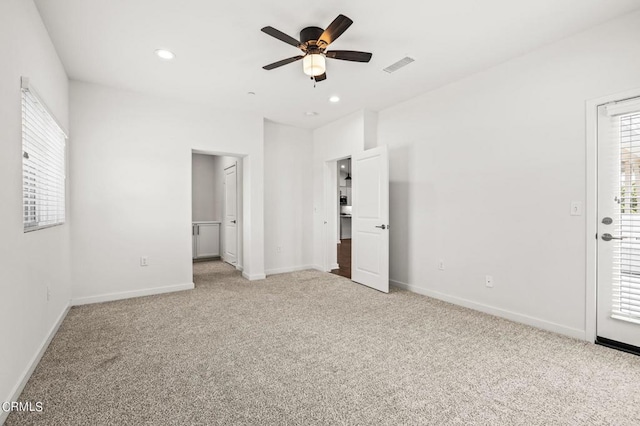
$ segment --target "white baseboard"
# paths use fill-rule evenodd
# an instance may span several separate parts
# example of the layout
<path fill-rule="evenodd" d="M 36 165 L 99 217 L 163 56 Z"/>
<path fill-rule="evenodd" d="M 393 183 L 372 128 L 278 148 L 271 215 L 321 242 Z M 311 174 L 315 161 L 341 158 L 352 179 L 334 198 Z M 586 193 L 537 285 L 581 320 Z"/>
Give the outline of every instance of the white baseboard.
<path fill-rule="evenodd" d="M 310 268 L 313 269 L 323 272 L 331 272 L 326 270 L 322 267 L 323 266 L 318 265 L 311 265 Z"/>
<path fill-rule="evenodd" d="M 301 266 L 295 266 L 279 268 L 270 269 L 265 271 L 266 275 L 272 275 L 293 272 L 300 271 L 304 270 L 313 269 L 314 267 L 310 265 L 303 265 Z"/>
<path fill-rule="evenodd" d="M 187 283 L 183 284 L 179 284 L 167 286 L 136 290 L 114 293 L 105 294 L 94 296 L 84 297 L 72 299 L 71 304 L 74 306 L 112 301 L 132 298 L 181 291 L 194 289 L 194 283 Z"/>
<path fill-rule="evenodd" d="M 17 401 L 32 374 L 59 328 L 68 313 L 71 306 L 69 303 L 63 310 L 41 344 L 39 348 L 30 361 L 27 367 L 20 377 L 19 381 L 11 392 L 7 399 L 0 401 L 3 402 Z M 0 409 L 0 425 L 3 425 L 10 413 Z"/>
<path fill-rule="evenodd" d="M 538 328 L 582 340 L 586 340 L 585 330 L 576 329 L 552 322 L 522 314 L 491 306 L 439 292 L 430 290 L 417 286 L 393 280 L 390 280 L 390 285 L 416 293 L 475 310 Z"/>
<path fill-rule="evenodd" d="M 242 276 L 246 279 L 251 281 L 267 279 L 265 274 L 254 274 L 250 275 L 243 271 L 242 274 Z"/>
<path fill-rule="evenodd" d="M 337 263 L 335 263 L 331 265 L 331 270 L 339 269 L 339 264 Z"/>

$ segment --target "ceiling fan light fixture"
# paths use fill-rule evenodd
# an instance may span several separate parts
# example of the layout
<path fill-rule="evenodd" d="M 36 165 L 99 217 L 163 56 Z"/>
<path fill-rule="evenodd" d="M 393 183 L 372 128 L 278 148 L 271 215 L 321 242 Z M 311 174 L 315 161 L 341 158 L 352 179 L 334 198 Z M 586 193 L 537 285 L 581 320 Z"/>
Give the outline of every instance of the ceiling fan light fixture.
<path fill-rule="evenodd" d="M 324 55 L 320 54 L 307 54 L 303 59 L 303 70 L 306 75 L 313 77 L 321 75 L 325 73 L 326 67 L 326 63 Z"/>

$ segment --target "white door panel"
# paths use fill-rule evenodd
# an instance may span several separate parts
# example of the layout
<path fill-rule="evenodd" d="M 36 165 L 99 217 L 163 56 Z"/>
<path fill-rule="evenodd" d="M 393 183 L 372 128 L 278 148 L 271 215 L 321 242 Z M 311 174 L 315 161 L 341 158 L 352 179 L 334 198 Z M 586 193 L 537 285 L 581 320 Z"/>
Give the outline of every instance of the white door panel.
<path fill-rule="evenodd" d="M 224 260 L 229 263 L 235 265 L 237 264 L 238 229 L 237 226 L 237 176 L 236 165 L 233 165 L 224 170 L 225 206 L 225 213 L 223 222 L 224 230 Z"/>
<path fill-rule="evenodd" d="M 640 347 L 640 133 L 640 106 L 636 100 L 599 106 L 598 111 L 598 183 L 597 304 L 597 333 L 599 341 L 603 338 L 629 345 Z"/>
<path fill-rule="evenodd" d="M 353 181 L 352 193 L 353 197 L 352 224 L 352 280 L 386 293 L 389 292 L 389 193 L 389 171 L 387 146 L 382 146 L 354 155 L 352 159 Z"/>

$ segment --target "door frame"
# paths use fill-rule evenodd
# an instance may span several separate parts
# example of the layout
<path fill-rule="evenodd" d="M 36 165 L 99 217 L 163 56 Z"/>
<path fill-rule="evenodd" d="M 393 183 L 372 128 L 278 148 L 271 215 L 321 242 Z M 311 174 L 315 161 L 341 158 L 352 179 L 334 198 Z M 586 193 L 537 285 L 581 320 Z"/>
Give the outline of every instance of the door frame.
<path fill-rule="evenodd" d="M 337 166 L 339 161 L 353 157 L 353 153 L 348 155 L 325 161 L 323 166 L 324 182 L 324 212 L 322 234 L 322 242 L 323 262 L 322 267 L 325 272 L 329 272 L 333 269 L 336 269 L 338 264 L 337 257 L 337 244 L 336 237 L 338 234 L 339 200 L 338 179 L 338 173 Z"/>
<path fill-rule="evenodd" d="M 597 154 L 598 144 L 598 107 L 611 102 L 623 100 L 640 96 L 640 88 L 637 88 L 586 101 L 586 186 L 585 211 L 586 233 L 586 276 L 585 319 L 585 341 L 595 342 L 597 334 L 597 218 L 597 204 L 598 200 L 597 187 L 597 174 L 598 158 Z"/>
<path fill-rule="evenodd" d="M 224 157 L 235 157 L 237 187 L 239 190 L 240 195 L 236 200 L 237 205 L 236 208 L 238 218 L 237 247 L 237 260 L 236 269 L 243 272 L 243 276 L 248 279 L 254 279 L 244 275 L 244 253 L 247 248 L 244 243 L 244 224 L 250 213 L 247 203 L 243 200 L 246 194 L 245 187 L 246 178 L 244 174 L 245 173 L 244 162 L 249 156 L 244 154 L 213 151 L 191 148 L 190 153 L 190 163 L 189 171 L 190 175 L 189 184 L 189 217 L 190 223 L 193 223 L 193 202 L 192 198 L 193 190 L 193 164 L 192 155 L 197 154 Z M 221 245 L 220 249 L 222 254 L 224 239 L 221 235 Z M 193 262 L 191 262 L 191 273 L 193 276 Z M 238 169 L 240 169 L 241 177 Z"/>

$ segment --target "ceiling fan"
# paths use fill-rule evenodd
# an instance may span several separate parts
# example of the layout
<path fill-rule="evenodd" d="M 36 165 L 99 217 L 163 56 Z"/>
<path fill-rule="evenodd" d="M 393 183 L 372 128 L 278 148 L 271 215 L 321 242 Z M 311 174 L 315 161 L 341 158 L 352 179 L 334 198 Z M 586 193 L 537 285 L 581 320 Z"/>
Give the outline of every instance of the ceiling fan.
<path fill-rule="evenodd" d="M 346 31 L 353 21 L 349 18 L 341 14 L 325 29 L 314 27 L 306 27 L 300 31 L 300 41 L 270 26 L 264 27 L 261 31 L 295 47 L 299 48 L 304 54 L 277 61 L 262 68 L 268 71 L 299 60 L 303 60 L 303 72 L 317 82 L 326 80 L 326 69 L 325 58 L 335 59 L 358 62 L 369 62 L 373 53 L 356 51 L 340 50 L 326 51 L 327 47 Z"/>

